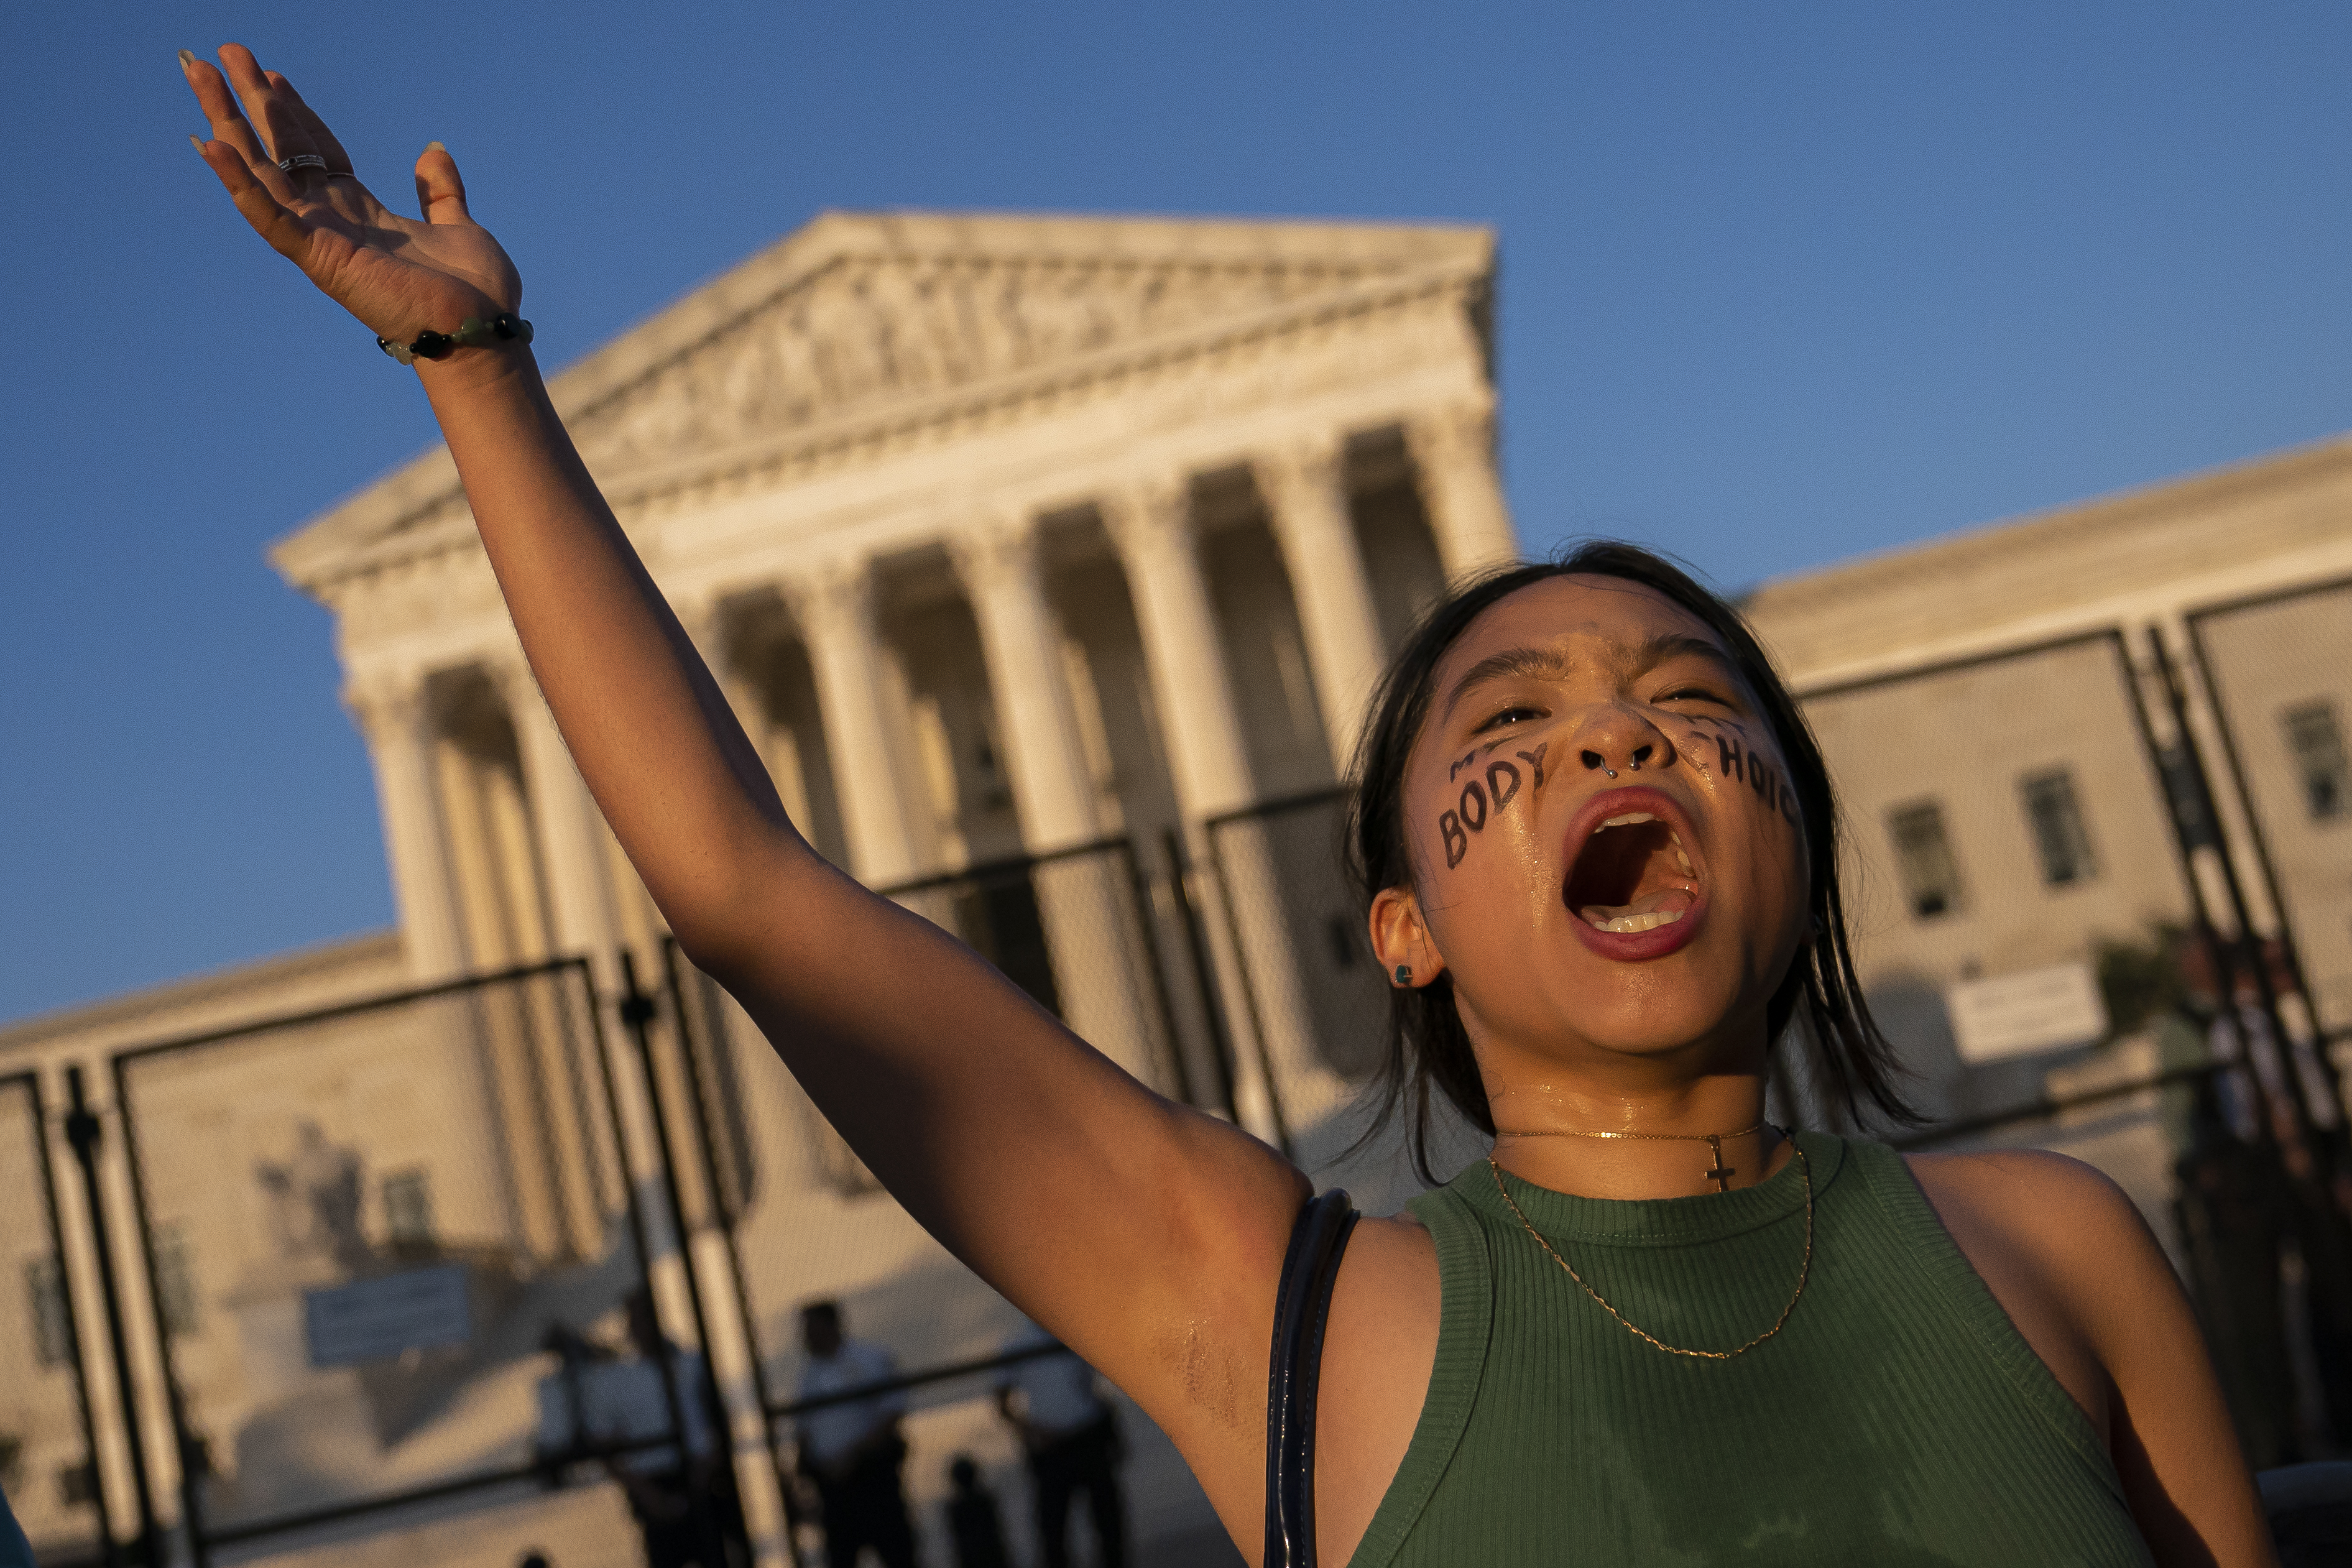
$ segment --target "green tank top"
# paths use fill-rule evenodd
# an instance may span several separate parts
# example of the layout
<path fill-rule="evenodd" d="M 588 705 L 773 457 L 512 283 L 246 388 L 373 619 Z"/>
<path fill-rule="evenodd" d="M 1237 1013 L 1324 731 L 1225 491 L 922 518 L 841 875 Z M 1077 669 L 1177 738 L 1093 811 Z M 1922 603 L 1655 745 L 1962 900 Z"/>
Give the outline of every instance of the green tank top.
<path fill-rule="evenodd" d="M 1546 1256 L 1504 1205 L 1484 1160 L 1409 1206 L 1435 1239 L 1444 1294 L 1432 1381 L 1407 1455 L 1352 1560 L 1352 1568 L 1539 1564 L 2146 1564 L 2151 1562 L 2095 1429 L 2023 1340 L 1941 1226 L 1895 1152 L 1875 1144 L 1801 1132 L 1816 1194 L 1811 1281 L 1778 1336 L 1727 1363 L 1669 1355 L 1633 1338 Z M 1767 1329 L 1788 1302 L 1803 1251 L 1805 1194 L 1798 1160 L 1764 1184 L 1726 1194 L 1638 1202 L 1581 1199 L 1506 1179 L 1528 1219 L 1628 1320 L 1672 1344 L 1728 1350 Z"/>

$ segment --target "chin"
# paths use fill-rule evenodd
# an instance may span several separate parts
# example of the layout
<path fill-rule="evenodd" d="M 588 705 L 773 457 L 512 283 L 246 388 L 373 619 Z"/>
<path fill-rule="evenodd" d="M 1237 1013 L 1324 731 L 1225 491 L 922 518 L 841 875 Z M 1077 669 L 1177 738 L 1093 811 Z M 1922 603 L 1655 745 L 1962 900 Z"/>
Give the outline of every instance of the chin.
<path fill-rule="evenodd" d="M 1606 1053 L 1655 1058 L 1682 1051 L 1699 1042 L 1737 1039 L 1748 1031 L 1743 1027 L 1753 1014 L 1757 1031 L 1760 1033 L 1761 1007 L 1745 1007 L 1737 995 L 1708 995 L 1701 974 L 1644 975 L 1639 987 L 1596 985 L 1582 988 L 1579 996 L 1560 1010 L 1568 1029 Z"/>

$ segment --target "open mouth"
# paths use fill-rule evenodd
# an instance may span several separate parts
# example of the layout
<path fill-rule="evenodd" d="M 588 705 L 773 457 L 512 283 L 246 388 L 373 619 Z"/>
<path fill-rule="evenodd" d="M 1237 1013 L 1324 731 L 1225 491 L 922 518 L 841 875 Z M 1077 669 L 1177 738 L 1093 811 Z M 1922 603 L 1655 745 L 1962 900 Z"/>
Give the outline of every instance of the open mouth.
<path fill-rule="evenodd" d="M 1592 830 L 1575 859 L 1563 891 L 1568 908 L 1595 931 L 1620 935 L 1640 934 L 1681 921 L 1698 901 L 1700 882 L 1681 839 L 1670 824 L 1650 812 L 1635 809 L 1608 816 Z"/>

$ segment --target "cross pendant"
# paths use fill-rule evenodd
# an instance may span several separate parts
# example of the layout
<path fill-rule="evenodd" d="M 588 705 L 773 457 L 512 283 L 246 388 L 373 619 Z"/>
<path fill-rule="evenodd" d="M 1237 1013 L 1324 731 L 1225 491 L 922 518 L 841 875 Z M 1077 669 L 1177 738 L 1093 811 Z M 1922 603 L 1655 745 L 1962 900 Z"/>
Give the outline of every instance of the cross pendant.
<path fill-rule="evenodd" d="M 1724 1165 L 1722 1157 L 1721 1140 L 1719 1136 L 1710 1136 L 1706 1140 L 1710 1147 L 1713 1162 L 1713 1168 L 1705 1173 L 1717 1184 L 1718 1192 L 1727 1192 L 1731 1177 L 1737 1173 L 1737 1169 Z"/>

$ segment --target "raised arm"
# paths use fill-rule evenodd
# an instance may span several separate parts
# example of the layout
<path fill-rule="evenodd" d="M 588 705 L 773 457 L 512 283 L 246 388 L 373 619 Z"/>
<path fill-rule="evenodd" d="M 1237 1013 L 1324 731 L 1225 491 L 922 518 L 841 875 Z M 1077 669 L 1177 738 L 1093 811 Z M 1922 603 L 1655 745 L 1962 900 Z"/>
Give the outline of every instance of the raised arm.
<path fill-rule="evenodd" d="M 629 544 L 562 428 L 527 344 L 512 341 L 416 362 L 529 660 L 584 779 L 683 947 L 742 1003 L 829 1119 L 909 1212 L 982 1275 L 1135 1396 L 1177 1439 L 1229 1518 L 1255 1512 L 1273 1288 L 1304 1179 L 1270 1151 L 1225 1124 L 1160 1100 L 1085 1045 L 968 948 L 832 868 L 803 841 L 708 669 Z M 469 216 L 455 161 L 436 142 L 415 165 L 423 222 L 389 212 L 358 182 L 339 143 L 284 79 L 230 45 L 218 69 L 189 56 L 182 61 L 212 129 L 198 149 L 254 229 L 371 331 L 397 343 L 519 310 L 520 280 L 502 249 Z M 306 153 L 320 165 L 278 168 Z"/>

